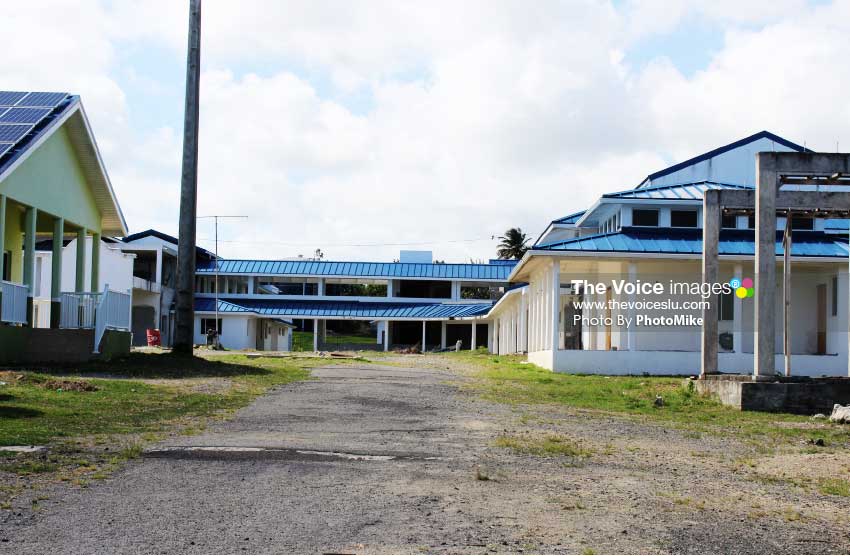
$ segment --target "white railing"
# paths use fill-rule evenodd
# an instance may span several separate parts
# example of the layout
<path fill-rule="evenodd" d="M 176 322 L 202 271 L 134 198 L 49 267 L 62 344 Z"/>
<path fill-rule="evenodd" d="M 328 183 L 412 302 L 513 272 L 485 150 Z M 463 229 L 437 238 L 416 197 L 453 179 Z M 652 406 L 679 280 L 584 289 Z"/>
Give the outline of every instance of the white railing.
<path fill-rule="evenodd" d="M 95 327 L 96 310 L 100 302 L 100 298 L 103 294 L 95 292 L 85 292 L 81 293 L 69 292 L 62 292 L 60 295 L 61 309 L 60 316 L 60 328 L 71 329 L 90 329 Z"/>
<path fill-rule="evenodd" d="M 2 291 L 2 299 L 0 299 L 0 322 L 20 324 L 25 324 L 28 322 L 27 315 L 27 298 L 29 290 L 27 286 L 4 281 L 0 281 L 0 291 Z"/>
<path fill-rule="evenodd" d="M 116 330 L 130 331 L 131 327 L 131 318 L 132 298 L 129 292 L 125 293 L 112 290 L 107 285 L 101 295 L 99 304 L 96 311 L 96 318 L 94 352 L 98 354 L 100 343 L 107 329 Z"/>

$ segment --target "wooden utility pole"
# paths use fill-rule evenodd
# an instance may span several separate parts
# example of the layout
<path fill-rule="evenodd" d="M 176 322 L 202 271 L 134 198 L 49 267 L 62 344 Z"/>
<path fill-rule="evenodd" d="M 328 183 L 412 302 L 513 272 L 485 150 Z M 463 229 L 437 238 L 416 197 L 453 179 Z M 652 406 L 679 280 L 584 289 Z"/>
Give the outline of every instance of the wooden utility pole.
<path fill-rule="evenodd" d="M 181 183 L 178 258 L 176 304 L 176 325 L 173 352 L 188 355 L 192 354 L 194 335 L 194 307 L 197 191 L 199 104 L 200 54 L 201 24 L 201 0 L 190 0 L 189 30 L 187 60 L 183 148 Z"/>

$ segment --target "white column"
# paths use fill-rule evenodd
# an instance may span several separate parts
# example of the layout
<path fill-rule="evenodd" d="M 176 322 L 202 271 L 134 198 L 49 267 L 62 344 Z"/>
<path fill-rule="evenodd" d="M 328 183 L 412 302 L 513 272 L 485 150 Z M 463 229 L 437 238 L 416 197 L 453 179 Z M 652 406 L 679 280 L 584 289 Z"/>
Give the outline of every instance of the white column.
<path fill-rule="evenodd" d="M 424 352 L 426 348 L 426 321 L 422 320 L 422 331 L 421 346 L 421 350 L 424 354 Z"/>
<path fill-rule="evenodd" d="M 595 293 L 585 292 L 584 297 L 589 303 L 588 315 L 590 320 L 597 316 L 597 312 L 593 304 L 597 301 L 597 297 Z M 591 323 L 588 327 L 589 349 L 593 350 L 597 350 L 597 326 Z"/>
<path fill-rule="evenodd" d="M 527 334 L 528 330 L 527 313 L 527 291 L 523 291 L 520 295 L 520 328 L 518 352 L 522 353 L 527 351 Z"/>
<path fill-rule="evenodd" d="M 551 274 L 550 294 L 551 296 L 551 318 L 552 328 L 551 333 L 552 351 L 558 350 L 559 344 L 559 332 L 560 328 L 559 324 L 560 310 L 560 261 L 556 259 L 553 262 L 553 266 Z"/>
<path fill-rule="evenodd" d="M 394 287 L 395 281 L 392 279 L 387 279 L 387 284 L 386 297 L 391 298 L 395 297 L 394 296 Z"/>
<path fill-rule="evenodd" d="M 320 278 L 318 279 L 317 290 L 317 295 L 320 296 L 324 296 L 325 294 L 325 280 L 324 278 Z"/>
<path fill-rule="evenodd" d="M 447 329 L 447 325 L 446 321 L 441 321 L 441 348 L 444 349 L 446 348 Z"/>
<path fill-rule="evenodd" d="M 476 350 L 477 346 L 477 328 L 476 321 L 472 320 L 471 339 L 471 350 Z"/>
<path fill-rule="evenodd" d="M 252 276 L 248 276 L 247 279 L 247 293 L 250 294 L 254 294 L 255 292 L 255 283 L 257 279 L 257 277 Z"/>
<path fill-rule="evenodd" d="M 742 313 L 743 309 L 742 299 L 733 293 L 733 351 L 736 353 L 742 353 L 743 347 L 743 317 Z M 743 265 L 739 263 L 734 265 L 734 278 L 743 279 Z"/>
<path fill-rule="evenodd" d="M 631 306 L 629 313 L 629 322 L 633 324 L 627 328 L 626 335 L 627 349 L 631 351 L 637 350 L 636 349 L 634 324 L 636 315 L 634 304 L 636 300 L 634 292 L 628 295 Z M 633 284 L 637 281 L 637 265 L 633 262 L 628 262 L 628 281 Z"/>
<path fill-rule="evenodd" d="M 313 337 L 313 351 L 315 352 L 319 351 L 318 347 L 319 337 L 319 320 L 314 318 L 313 323 L 314 332 Z"/>
<path fill-rule="evenodd" d="M 451 281 L 451 300 L 461 300 L 461 286 L 459 281 Z"/>
<path fill-rule="evenodd" d="M 163 252 L 161 247 L 156 250 L 156 260 L 155 277 L 155 281 L 158 285 L 162 283 L 163 259 Z"/>
<path fill-rule="evenodd" d="M 388 320 L 384 322 L 384 329 L 383 346 L 383 350 L 386 352 L 389 348 L 389 339 L 390 325 Z"/>

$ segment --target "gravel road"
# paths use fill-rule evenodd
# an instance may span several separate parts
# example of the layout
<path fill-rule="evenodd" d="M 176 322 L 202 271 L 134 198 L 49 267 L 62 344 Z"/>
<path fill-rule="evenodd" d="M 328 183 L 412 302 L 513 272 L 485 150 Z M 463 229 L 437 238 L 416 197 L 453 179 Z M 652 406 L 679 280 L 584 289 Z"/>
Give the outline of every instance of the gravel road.
<path fill-rule="evenodd" d="M 365 365 L 315 369 L 313 380 L 282 386 L 262 397 L 228 421 L 218 423 L 199 436 L 174 438 L 158 445 L 111 476 L 84 489 L 60 485 L 50 488 L 38 511 L 5 512 L 0 518 L 0 553 L 166 553 L 617 552 L 847 553 L 850 549 L 850 526 L 843 499 L 755 476 L 739 462 L 753 454 L 737 440 L 701 437 L 634 420 L 555 408 L 516 408 L 483 401 L 457 386 L 467 379 L 446 369 Z M 585 461 L 518 454 L 492 444 L 499 435 L 542 434 L 553 431 L 568 434 L 593 450 Z"/>

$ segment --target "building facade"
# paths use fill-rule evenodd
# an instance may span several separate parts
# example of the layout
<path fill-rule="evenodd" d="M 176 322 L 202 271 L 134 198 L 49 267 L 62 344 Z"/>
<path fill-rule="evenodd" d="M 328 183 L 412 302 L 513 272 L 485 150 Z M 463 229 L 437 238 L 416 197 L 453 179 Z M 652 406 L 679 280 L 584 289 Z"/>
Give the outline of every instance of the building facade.
<path fill-rule="evenodd" d="M 754 190 L 756 152 L 802 151 L 806 149 L 765 131 L 647 176 L 636 188 L 607 194 L 587 209 L 554 220 L 510 274 L 510 282 L 523 285 L 509 292 L 482 318 L 491 323 L 490 349 L 496 354 L 527 353 L 529 360 L 546 368 L 566 372 L 618 374 L 698 374 L 700 369 L 701 329 L 696 319 L 702 314 L 697 304 L 707 299 L 701 292 L 685 291 L 687 285 L 701 282 L 703 192 L 712 189 Z M 795 375 L 835 376 L 848 374 L 848 220 L 829 220 L 802 213 L 792 216 L 792 313 L 791 356 Z M 754 341 L 752 292 L 737 290 L 754 278 L 754 217 L 732 213 L 722 215 L 719 251 L 721 285 L 731 284 L 716 296 L 720 317 L 719 371 L 751 373 Z M 657 286 L 665 308 L 647 306 L 648 292 Z M 783 235 L 777 233 L 777 265 L 782 265 Z M 778 273 L 777 307 L 782 307 L 782 272 Z M 783 346 L 781 322 L 776 322 L 777 346 Z M 785 228 L 785 218 L 778 218 L 777 230 Z"/>

